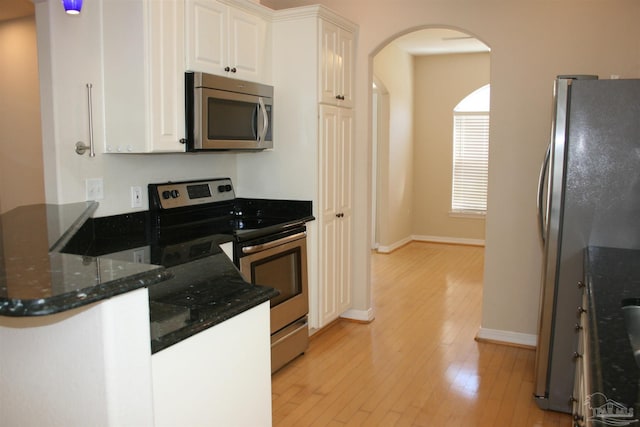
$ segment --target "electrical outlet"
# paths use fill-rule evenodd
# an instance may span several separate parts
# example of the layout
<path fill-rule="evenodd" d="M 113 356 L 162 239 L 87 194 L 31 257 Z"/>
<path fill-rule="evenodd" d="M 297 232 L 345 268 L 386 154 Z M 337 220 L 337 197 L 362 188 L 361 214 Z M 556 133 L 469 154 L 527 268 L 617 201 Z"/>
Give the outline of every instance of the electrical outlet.
<path fill-rule="evenodd" d="M 131 207 L 134 208 L 138 208 L 142 207 L 142 191 L 141 187 L 137 186 L 132 186 L 131 189 Z"/>
<path fill-rule="evenodd" d="M 86 179 L 85 183 L 86 193 L 86 200 L 100 200 L 104 198 L 103 185 L 103 178 L 93 178 L 91 179 Z"/>
<path fill-rule="evenodd" d="M 145 262 L 145 253 L 144 249 L 133 250 L 133 262 L 136 263 L 141 263 L 141 264 Z"/>

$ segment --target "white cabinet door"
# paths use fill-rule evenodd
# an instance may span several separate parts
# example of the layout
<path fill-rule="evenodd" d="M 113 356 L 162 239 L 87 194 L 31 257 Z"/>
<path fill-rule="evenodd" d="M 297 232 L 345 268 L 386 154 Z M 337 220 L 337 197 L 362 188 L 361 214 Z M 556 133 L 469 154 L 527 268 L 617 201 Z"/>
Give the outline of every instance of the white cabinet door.
<path fill-rule="evenodd" d="M 338 317 L 337 296 L 338 292 L 337 287 L 338 255 L 337 251 L 338 221 L 338 194 L 337 187 L 338 179 L 336 175 L 337 153 L 338 107 L 320 105 L 320 136 L 319 141 L 320 147 L 319 151 L 320 157 L 320 207 L 321 213 L 320 224 L 320 256 L 319 263 L 321 267 L 319 272 L 320 296 L 320 326 L 324 326 Z"/>
<path fill-rule="evenodd" d="M 353 70 L 355 46 L 355 37 L 353 33 L 340 28 L 338 44 L 339 54 L 341 59 L 338 73 L 339 79 L 340 97 L 341 95 L 340 105 L 344 107 L 353 107 Z"/>
<path fill-rule="evenodd" d="M 353 107 L 353 85 L 352 78 L 353 73 L 354 37 L 353 33 L 345 30 L 332 23 L 325 21 L 321 21 L 319 71 L 320 79 L 319 92 L 320 102 L 347 107 Z"/>
<path fill-rule="evenodd" d="M 319 88 L 320 93 L 319 97 L 321 102 L 335 105 L 338 101 L 336 97 L 338 93 L 337 75 L 336 75 L 338 56 L 338 43 L 339 27 L 326 21 L 321 21 L 320 38 L 320 53 L 319 64 L 320 68 L 319 77 L 320 77 Z"/>
<path fill-rule="evenodd" d="M 151 0 L 149 4 L 150 12 L 150 25 L 148 42 L 150 46 L 149 106 L 151 113 L 150 129 L 149 133 L 151 137 L 147 139 L 145 151 L 156 152 L 178 152 L 186 150 L 183 144 L 179 141 L 185 137 L 184 68 L 184 2 L 179 0 L 158 2 Z"/>
<path fill-rule="evenodd" d="M 259 81 L 263 80 L 267 38 L 267 23 L 260 17 L 213 0 L 187 0 L 187 68 L 192 71 L 196 71 L 253 81 Z"/>
<path fill-rule="evenodd" d="M 320 184 L 321 211 L 320 226 L 321 231 L 320 254 L 320 283 L 321 295 L 320 326 L 325 326 L 351 306 L 350 256 L 351 247 L 352 205 L 352 162 L 353 112 L 349 109 L 325 105 L 320 105 Z"/>
<path fill-rule="evenodd" d="M 188 70 L 206 72 L 221 75 L 225 74 L 224 69 L 227 64 L 229 55 L 228 50 L 227 6 L 212 0 L 187 0 L 186 23 L 186 58 Z"/>
<path fill-rule="evenodd" d="M 229 63 L 232 70 L 236 70 L 232 76 L 245 80 L 258 81 L 262 79 L 266 48 L 265 44 L 266 40 L 266 23 L 260 18 L 236 9 L 229 8 Z"/>
<path fill-rule="evenodd" d="M 104 105 L 105 119 L 105 152 L 110 153 L 181 152 L 186 148 L 179 142 L 185 135 L 184 122 L 184 3 L 180 1 L 126 0 L 103 0 Z"/>
<path fill-rule="evenodd" d="M 337 272 L 337 302 L 339 315 L 351 307 L 351 256 L 352 208 L 352 177 L 353 137 L 354 133 L 353 124 L 353 110 L 340 107 L 338 121 L 339 126 L 338 141 L 338 168 L 336 172 L 339 177 L 337 189 L 339 213 L 337 236 L 338 267 Z"/>

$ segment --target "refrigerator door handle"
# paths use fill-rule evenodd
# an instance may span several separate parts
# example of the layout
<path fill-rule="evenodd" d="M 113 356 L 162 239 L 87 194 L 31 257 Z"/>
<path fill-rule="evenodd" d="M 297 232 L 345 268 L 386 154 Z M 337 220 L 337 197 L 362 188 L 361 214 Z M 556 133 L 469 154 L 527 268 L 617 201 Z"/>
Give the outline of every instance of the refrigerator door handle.
<path fill-rule="evenodd" d="M 544 207 L 544 187 L 545 179 L 547 175 L 549 169 L 549 165 L 551 152 L 551 145 L 550 143 L 545 153 L 545 157 L 540 169 L 539 179 L 538 183 L 537 200 L 538 231 L 544 248 L 546 244 L 546 238 L 545 233 L 546 229 L 545 216 L 543 211 Z"/>

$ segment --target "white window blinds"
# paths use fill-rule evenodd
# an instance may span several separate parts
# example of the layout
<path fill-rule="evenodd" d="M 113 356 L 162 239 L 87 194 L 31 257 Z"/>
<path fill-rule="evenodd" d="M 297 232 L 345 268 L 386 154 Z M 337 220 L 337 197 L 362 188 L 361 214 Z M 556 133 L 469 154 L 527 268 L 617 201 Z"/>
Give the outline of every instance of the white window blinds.
<path fill-rule="evenodd" d="M 452 197 L 452 212 L 486 213 L 487 204 L 488 162 L 489 130 L 489 114 L 485 112 L 479 113 L 466 113 L 454 112 L 453 170 Z"/>

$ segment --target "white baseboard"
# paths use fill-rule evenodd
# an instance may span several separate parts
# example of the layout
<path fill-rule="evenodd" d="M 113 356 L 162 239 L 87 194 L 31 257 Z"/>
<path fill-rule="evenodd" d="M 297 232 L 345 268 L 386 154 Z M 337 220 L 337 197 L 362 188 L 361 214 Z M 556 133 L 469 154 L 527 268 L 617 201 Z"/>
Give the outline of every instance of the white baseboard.
<path fill-rule="evenodd" d="M 415 241 L 431 242 L 438 243 L 457 244 L 479 246 L 485 246 L 485 239 L 470 239 L 466 238 L 446 237 L 439 236 L 419 235 L 414 235 L 410 238 Z"/>
<path fill-rule="evenodd" d="M 370 309 L 362 310 L 350 309 L 340 315 L 341 319 L 342 318 L 364 322 L 372 322 L 375 318 L 375 313 L 373 308 L 368 308 Z"/>
<path fill-rule="evenodd" d="M 480 329 L 477 335 L 477 339 L 501 343 L 530 347 L 536 347 L 537 343 L 537 335 L 509 331 L 481 328 Z"/>
<path fill-rule="evenodd" d="M 412 241 L 412 237 L 408 237 L 404 239 L 403 239 L 388 246 L 380 245 L 377 248 L 377 252 L 382 253 L 390 253 L 402 246 Z"/>
<path fill-rule="evenodd" d="M 378 245 L 376 248 L 378 253 L 390 253 L 404 245 L 413 241 L 430 242 L 436 243 L 455 244 L 479 246 L 485 246 L 485 240 L 481 239 L 473 239 L 450 237 L 419 235 L 413 235 L 387 246 L 383 245 Z"/>

